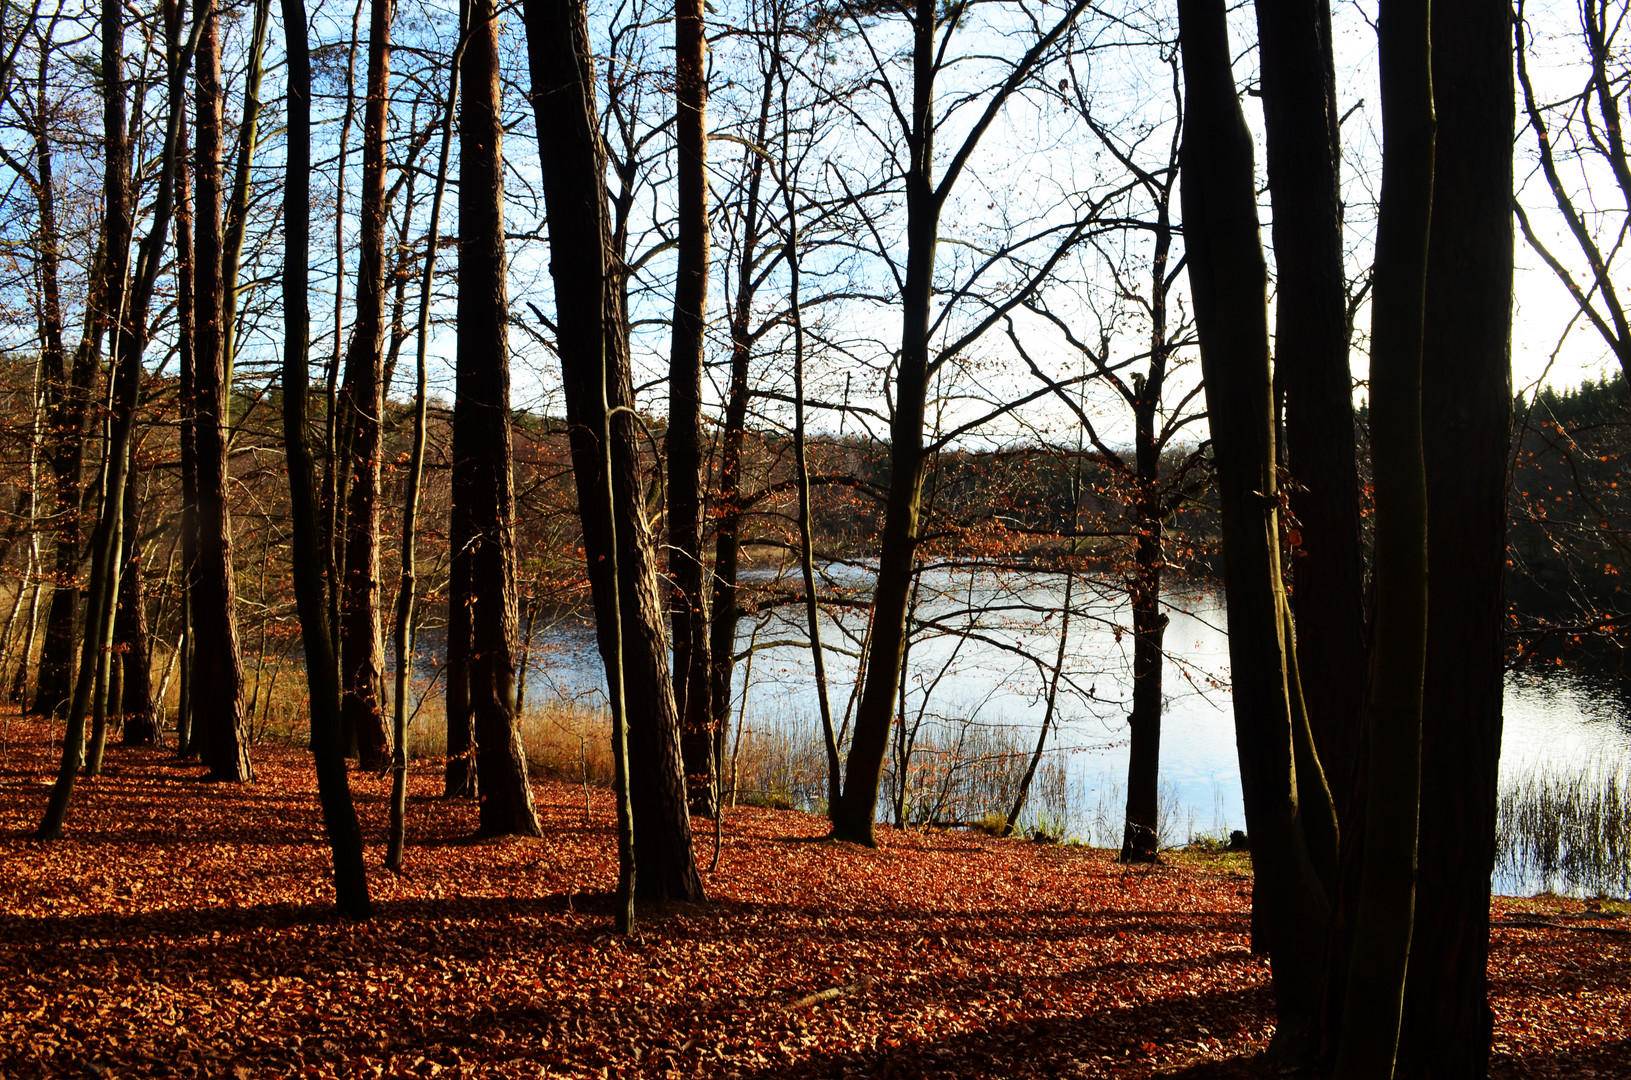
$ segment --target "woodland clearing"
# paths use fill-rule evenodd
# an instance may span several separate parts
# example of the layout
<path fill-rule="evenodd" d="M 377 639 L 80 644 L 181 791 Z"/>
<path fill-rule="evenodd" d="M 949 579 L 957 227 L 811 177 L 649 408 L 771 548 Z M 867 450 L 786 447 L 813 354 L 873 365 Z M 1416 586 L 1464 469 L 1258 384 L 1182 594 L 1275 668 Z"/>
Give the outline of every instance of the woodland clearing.
<path fill-rule="evenodd" d="M 198 783 L 199 768 L 154 749 L 112 747 L 107 774 L 77 788 L 65 840 L 45 846 L 31 840 L 58 757 L 47 726 L 11 715 L 0 729 L 0 1077 L 97 1076 L 953 1077 L 1279 1076 L 1254 1061 L 1273 1029 L 1266 963 L 1249 953 L 1250 876 L 1239 858 L 1177 854 L 1157 868 L 1122 868 L 1107 851 L 962 833 L 881 831 L 878 850 L 830 842 L 822 817 L 745 807 L 726 810 L 718 868 L 705 876 L 708 904 L 642 906 L 639 937 L 626 941 L 609 932 L 616 859 L 610 793 L 541 777 L 533 783 L 544 839 L 476 840 L 474 804 L 440 799 L 441 763 L 417 762 L 411 770 L 408 867 L 400 877 L 382 870 L 389 779 L 353 774 L 378 915 L 360 924 L 332 912 L 328 853 L 307 752 L 260 745 L 253 784 Z M 1631 925 L 1624 906 L 1547 897 L 1493 902 L 1491 961 L 1495 1077 L 1631 1077 Z M 699 864 L 708 867 L 713 830 L 698 822 Z"/>

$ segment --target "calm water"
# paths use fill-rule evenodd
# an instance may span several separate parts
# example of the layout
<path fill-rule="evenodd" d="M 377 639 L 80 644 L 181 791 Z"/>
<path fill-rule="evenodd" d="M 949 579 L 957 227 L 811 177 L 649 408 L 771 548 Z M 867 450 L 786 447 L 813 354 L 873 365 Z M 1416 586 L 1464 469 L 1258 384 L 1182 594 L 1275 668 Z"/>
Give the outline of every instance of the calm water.
<path fill-rule="evenodd" d="M 1064 579 L 1038 582 L 1028 574 L 983 572 L 925 574 L 917 611 L 920 626 L 909 655 L 905 715 L 923 719 L 924 738 L 950 740 L 961 730 L 983 726 L 1029 749 L 1045 711 L 1046 672 L 1058 654 Z M 1182 843 L 1195 833 L 1245 828 L 1228 683 L 1227 626 L 1219 595 L 1188 589 L 1169 596 L 1161 764 L 1165 841 Z M 1131 614 L 1124 602 L 1100 584 L 1077 579 L 1050 753 L 1067 762 L 1073 833 L 1102 842 L 1118 842 L 1128 750 L 1126 716 L 1130 708 Z M 1631 708 L 1622 685 L 1566 671 L 1513 675 L 1506 685 L 1502 780 L 1543 765 L 1574 767 L 1622 759 L 1631 752 Z M 758 644 L 746 693 L 745 722 L 749 728 L 811 730 L 818 712 L 800 605 L 782 605 L 743 625 L 737 650 Z M 588 627 L 562 624 L 536 640 L 527 691 L 587 699 L 600 694 L 602 672 Z M 842 717 L 853 687 L 856 659 L 865 623 L 859 613 L 824 620 L 823 631 L 833 712 Z M 751 582 L 767 596 L 783 586 L 798 592 L 796 583 L 764 573 Z M 866 573 L 849 569 L 836 584 L 863 590 L 870 584 Z M 745 664 L 738 663 L 736 691 L 740 710 Z M 1113 812 L 1112 837 L 1103 837 L 1106 810 Z"/>

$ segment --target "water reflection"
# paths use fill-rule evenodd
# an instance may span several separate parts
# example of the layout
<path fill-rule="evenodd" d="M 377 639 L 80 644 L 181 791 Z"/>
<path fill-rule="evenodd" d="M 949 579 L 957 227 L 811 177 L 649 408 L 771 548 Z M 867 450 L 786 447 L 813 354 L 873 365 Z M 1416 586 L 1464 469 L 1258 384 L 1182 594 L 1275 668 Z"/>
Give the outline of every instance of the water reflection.
<path fill-rule="evenodd" d="M 1045 708 L 1045 692 L 1058 641 L 1064 578 L 1024 569 L 924 574 L 907 663 L 903 714 L 924 741 L 946 743 L 977 728 L 1006 735 L 1014 747 L 1033 745 Z M 1163 840 L 1181 844 L 1197 831 L 1216 833 L 1245 827 L 1229 691 L 1226 617 L 1219 596 L 1205 586 L 1177 587 L 1169 594 L 1161 752 Z M 1118 843 L 1128 753 L 1126 713 L 1131 709 L 1131 614 L 1119 589 L 1079 578 L 1049 757 L 1064 762 L 1070 832 L 1096 843 Z M 1631 696 L 1619 678 L 1566 669 L 1534 669 L 1508 678 L 1500 775 L 1505 785 L 1538 768 L 1571 769 L 1623 759 L 1631 749 Z M 751 679 L 744 688 L 745 663 L 738 663 L 734 710 L 749 730 L 815 737 L 817 708 L 800 604 L 769 604 L 786 581 L 764 572 L 748 581 L 764 613 L 743 621 L 737 650 L 754 650 Z M 603 676 L 588 625 L 559 624 L 534 646 L 528 694 L 582 700 L 600 695 Z M 861 608 L 826 611 L 823 632 L 834 712 L 845 719 L 865 627 Z M 838 586 L 863 594 L 871 586 L 868 572 L 851 567 L 832 574 Z M 1505 888 L 1523 890 L 1532 882 L 1507 880 Z"/>

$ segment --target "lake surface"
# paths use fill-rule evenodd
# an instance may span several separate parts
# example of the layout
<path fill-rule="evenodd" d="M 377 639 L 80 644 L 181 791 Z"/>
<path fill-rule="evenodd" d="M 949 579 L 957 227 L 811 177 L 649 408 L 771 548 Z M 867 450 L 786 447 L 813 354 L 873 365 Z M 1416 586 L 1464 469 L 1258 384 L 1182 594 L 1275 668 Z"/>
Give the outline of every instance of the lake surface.
<path fill-rule="evenodd" d="M 1065 583 L 1060 575 L 1039 581 L 1034 572 L 926 572 L 915 609 L 918 628 L 908 657 L 904 716 L 920 725 L 919 742 L 946 745 L 977 734 L 1028 754 L 1044 716 L 1051 669 L 1058 653 Z M 1168 597 L 1161 762 L 1163 841 L 1171 843 L 1245 827 L 1228 682 L 1227 625 L 1220 595 L 1206 588 L 1175 588 Z M 1119 845 L 1126 765 L 1132 643 L 1130 610 L 1115 588 L 1079 577 L 1072 584 L 1072 612 L 1048 754 L 1068 779 L 1068 832 L 1095 843 Z M 1559 669 L 1512 675 L 1507 681 L 1501 769 L 1503 783 L 1537 768 L 1573 769 L 1622 763 L 1631 757 L 1631 706 L 1623 683 Z M 743 705 L 746 662 L 737 663 L 735 712 L 750 732 L 783 732 L 813 738 L 819 716 L 801 604 L 766 605 L 766 614 L 743 621 L 737 651 L 755 650 Z M 544 692 L 584 701 L 602 694 L 603 675 L 588 626 L 563 623 L 539 635 L 529 669 L 529 698 Z M 840 721 L 851 698 L 865 615 L 828 611 L 822 622 L 832 709 Z M 796 581 L 761 572 L 748 582 L 762 600 L 799 591 Z M 871 582 L 866 570 L 826 568 L 833 587 L 863 595 Z"/>

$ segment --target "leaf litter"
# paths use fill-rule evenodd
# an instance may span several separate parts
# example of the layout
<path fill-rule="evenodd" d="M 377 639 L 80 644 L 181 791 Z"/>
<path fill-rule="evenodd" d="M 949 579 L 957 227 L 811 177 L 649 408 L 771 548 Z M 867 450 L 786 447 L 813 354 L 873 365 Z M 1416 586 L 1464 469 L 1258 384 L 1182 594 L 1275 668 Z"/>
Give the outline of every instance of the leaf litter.
<path fill-rule="evenodd" d="M 77 786 L 65 841 L 43 846 L 29 839 L 57 762 L 47 726 L 9 716 L 0 748 L 0 1076 L 359 1077 L 1103 1077 L 1277 1075 L 1254 1060 L 1273 1032 L 1266 963 L 1249 953 L 1250 876 L 1221 860 L 1124 869 L 1105 851 L 972 834 L 880 830 L 878 850 L 828 842 L 823 819 L 797 812 L 728 808 L 718 869 L 705 877 L 707 904 L 641 904 L 639 937 L 625 941 L 608 932 L 616 863 L 610 794 L 578 785 L 534 779 L 544 838 L 476 840 L 474 804 L 440 799 L 441 763 L 417 763 L 410 774 L 408 867 L 401 877 L 381 870 L 390 780 L 353 774 L 377 917 L 350 923 L 332 912 L 328 857 L 308 754 L 291 748 L 258 747 L 256 782 L 238 788 L 197 782 L 200 770 L 157 750 L 111 748 L 109 774 Z M 1585 925 L 1626 926 L 1573 900 L 1496 900 L 1491 963 L 1495 1077 L 1631 1077 L 1631 936 L 1575 932 Z M 713 830 L 698 822 L 699 863 L 707 867 Z"/>

